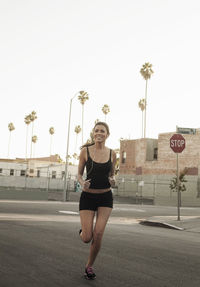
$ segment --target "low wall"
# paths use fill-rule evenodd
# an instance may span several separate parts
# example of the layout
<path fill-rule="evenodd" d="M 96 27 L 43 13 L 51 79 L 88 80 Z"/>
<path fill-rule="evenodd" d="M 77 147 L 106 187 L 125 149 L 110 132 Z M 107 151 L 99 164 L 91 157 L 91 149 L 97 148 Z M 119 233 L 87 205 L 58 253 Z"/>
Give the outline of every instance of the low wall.
<path fill-rule="evenodd" d="M 48 193 L 46 190 L 38 189 L 29 189 L 25 190 L 21 188 L 9 188 L 1 187 L 0 190 L 0 199 L 3 200 L 48 200 Z"/>
<path fill-rule="evenodd" d="M 64 190 L 64 180 L 60 179 L 44 178 L 45 177 L 37 178 L 24 177 L 14 176 L 0 176 L 0 199 L 27 200 L 56 200 L 63 201 L 64 197 L 63 188 Z M 70 180 L 68 184 L 68 188 L 69 192 L 74 192 L 74 181 Z"/>

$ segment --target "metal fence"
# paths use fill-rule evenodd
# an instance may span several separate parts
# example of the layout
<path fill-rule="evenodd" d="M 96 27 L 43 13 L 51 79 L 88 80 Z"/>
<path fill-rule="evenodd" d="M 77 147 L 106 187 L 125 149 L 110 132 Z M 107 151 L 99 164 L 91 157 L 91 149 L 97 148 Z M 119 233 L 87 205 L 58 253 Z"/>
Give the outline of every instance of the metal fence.
<path fill-rule="evenodd" d="M 117 186 L 114 191 L 117 196 L 130 197 L 135 199 L 135 203 L 144 203 L 144 202 L 148 203 L 166 205 L 176 205 L 177 201 L 177 192 L 170 189 L 170 184 L 173 176 L 164 176 L 164 178 L 160 177 L 152 176 L 153 177 L 147 176 L 142 178 L 142 177 L 135 178 L 118 177 L 117 182 Z M 186 178 L 187 182 L 185 183 L 186 189 L 185 191 L 181 192 L 182 203 L 183 205 L 200 206 L 200 178 L 197 176 L 187 176 Z"/>
<path fill-rule="evenodd" d="M 47 170 L 40 171 L 38 174 L 37 170 L 34 175 L 34 176 L 23 169 L 0 169 L 0 187 L 20 189 L 21 188 L 26 190 L 31 189 L 36 189 L 47 190 L 47 191 L 51 189 L 56 190 L 62 190 L 64 187 L 64 183 L 65 171 Z M 75 188 L 76 176 L 69 174 L 68 173 L 67 184 L 69 190 L 75 190 Z"/>

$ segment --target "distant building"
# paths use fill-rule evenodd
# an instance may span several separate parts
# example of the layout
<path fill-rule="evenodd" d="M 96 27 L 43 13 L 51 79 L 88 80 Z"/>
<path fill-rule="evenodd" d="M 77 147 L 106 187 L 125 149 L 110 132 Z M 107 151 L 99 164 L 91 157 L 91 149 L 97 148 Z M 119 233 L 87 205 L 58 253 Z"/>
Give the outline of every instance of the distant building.
<path fill-rule="evenodd" d="M 26 160 L 22 158 L 10 159 L 0 159 L 0 176 L 12 176 L 43 177 L 60 178 L 60 179 L 64 178 L 65 172 L 65 164 L 58 155 L 52 155 L 49 157 L 45 157 L 26 159 Z M 75 178 L 77 174 L 77 166 L 72 165 L 68 165 L 68 173 L 70 177 L 74 177 Z"/>
<path fill-rule="evenodd" d="M 119 175 L 125 175 L 159 175 L 174 174 L 176 170 L 176 154 L 171 150 L 170 145 L 170 138 L 175 133 L 167 133 L 159 134 L 158 139 L 145 138 L 133 140 L 121 140 L 120 145 L 120 164 Z M 186 141 L 186 147 L 184 151 L 179 154 L 179 168 L 181 169 L 188 168 L 188 175 L 199 175 L 200 153 L 200 133 L 198 130 L 196 134 L 185 134 L 183 135 Z"/>
<path fill-rule="evenodd" d="M 158 139 L 146 138 L 120 141 L 120 155 L 119 172 L 117 178 L 117 188 L 115 192 L 118 196 L 132 197 L 136 202 L 150 202 L 159 205 L 177 205 L 177 192 L 170 191 L 170 183 L 172 178 L 176 177 L 177 167 L 177 156 L 170 147 L 170 139 L 175 132 L 159 134 Z M 186 170 L 186 191 L 181 193 L 182 199 L 182 206 L 200 206 L 200 129 L 187 129 L 179 128 L 179 134 L 181 130 L 184 132 L 183 137 L 185 138 L 186 146 L 182 153 L 179 154 L 179 171 Z"/>

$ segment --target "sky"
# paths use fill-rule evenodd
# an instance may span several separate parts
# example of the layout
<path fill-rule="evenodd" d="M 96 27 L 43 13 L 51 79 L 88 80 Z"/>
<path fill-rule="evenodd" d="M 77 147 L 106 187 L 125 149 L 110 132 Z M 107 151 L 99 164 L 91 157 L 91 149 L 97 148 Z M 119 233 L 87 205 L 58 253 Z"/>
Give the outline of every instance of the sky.
<path fill-rule="evenodd" d="M 66 155 L 68 124 L 70 99 L 75 96 L 72 102 L 69 148 L 70 155 L 78 151 L 81 144 L 81 134 L 79 134 L 76 142 L 75 126 L 82 124 L 82 107 L 76 94 L 82 89 L 90 95 L 84 106 L 84 142 L 88 139 L 96 119 L 104 121 L 105 117 L 101 110 L 104 104 L 110 105 L 110 112 L 105 119 L 110 128 L 110 136 L 107 141 L 106 146 L 113 148 L 119 148 L 120 138 L 129 139 L 142 138 L 142 113 L 138 106 L 139 100 L 145 97 L 145 82 L 140 73 L 140 69 L 145 62 L 150 62 L 153 66 L 154 73 L 148 82 L 146 138 L 158 138 L 159 133 L 174 132 L 176 127 L 199 128 L 199 105 L 200 87 L 199 83 L 200 51 L 199 29 L 200 25 L 200 0 L 14 0 L 1 1 L 0 3 L 0 122 L 1 139 L 0 144 L 0 158 L 7 158 L 8 154 L 9 133 L 8 124 L 12 121 L 16 129 L 11 133 L 9 153 L 9 158 L 25 157 L 26 145 L 26 126 L 23 118 L 34 110 L 37 114 L 37 118 L 34 123 L 33 135 L 37 135 L 38 140 L 33 149 L 32 156 L 39 157 L 50 155 L 50 141 L 49 128 L 53 126 L 55 130 L 52 140 L 51 154 L 58 154 L 64 159 Z M 31 156 L 31 126 L 29 126 L 28 141 L 28 156 Z"/>

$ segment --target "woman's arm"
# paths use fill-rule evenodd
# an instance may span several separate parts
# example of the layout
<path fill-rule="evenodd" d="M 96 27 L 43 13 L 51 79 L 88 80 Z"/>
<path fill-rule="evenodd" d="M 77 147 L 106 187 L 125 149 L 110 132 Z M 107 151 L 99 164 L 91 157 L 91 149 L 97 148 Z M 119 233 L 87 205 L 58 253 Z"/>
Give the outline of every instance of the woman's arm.
<path fill-rule="evenodd" d="M 116 158 L 116 154 L 113 150 L 112 152 L 112 164 L 109 180 L 112 188 L 113 187 L 114 187 L 116 182 L 115 179 L 115 172 Z"/>
<path fill-rule="evenodd" d="M 87 153 L 86 155 L 86 148 L 83 148 L 80 153 L 79 159 L 78 172 L 78 181 L 80 184 L 82 188 L 82 190 L 88 190 L 90 185 L 90 180 L 88 180 L 84 181 L 83 179 L 83 175 L 86 162 L 87 158 L 86 160 Z"/>

